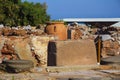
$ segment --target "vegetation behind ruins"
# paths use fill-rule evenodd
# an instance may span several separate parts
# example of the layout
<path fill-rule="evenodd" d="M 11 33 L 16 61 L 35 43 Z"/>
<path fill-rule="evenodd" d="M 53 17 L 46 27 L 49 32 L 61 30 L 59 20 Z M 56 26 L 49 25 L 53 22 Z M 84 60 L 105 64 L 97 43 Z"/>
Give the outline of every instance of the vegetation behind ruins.
<path fill-rule="evenodd" d="M 28 25 L 32 25 L 32 26 L 45 23 L 47 21 L 49 21 L 50 17 L 47 13 L 47 7 L 46 3 L 42 3 L 41 5 L 41 3 L 37 3 L 27 2 L 28 1 L 23 2 L 20 0 L 0 0 L 0 24 L 2 24 L 10 26 L 19 26 Z"/>

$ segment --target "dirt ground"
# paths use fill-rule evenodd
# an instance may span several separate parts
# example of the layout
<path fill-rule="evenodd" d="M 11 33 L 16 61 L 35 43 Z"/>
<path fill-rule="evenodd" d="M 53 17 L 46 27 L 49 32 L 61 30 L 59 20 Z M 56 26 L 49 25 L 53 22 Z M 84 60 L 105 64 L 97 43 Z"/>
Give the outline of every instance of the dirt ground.
<path fill-rule="evenodd" d="M 105 59 L 102 60 L 107 62 L 106 63 L 105 65 L 105 63 L 101 65 L 89 65 L 73 66 L 64 66 L 62 67 L 63 66 L 57 67 L 45 67 L 47 68 L 36 67 L 32 69 L 29 71 L 18 73 L 9 73 L 2 71 L 0 71 L 0 80 L 120 80 L 120 56 L 115 56 Z"/>
<path fill-rule="evenodd" d="M 82 70 L 80 71 L 64 72 L 58 72 L 45 74 L 37 73 L 31 73 L 27 72 L 15 74 L 4 73 L 0 73 L 0 80 L 120 80 L 120 70 Z"/>
<path fill-rule="evenodd" d="M 49 67 L 42 69 L 44 68 L 35 68 L 32 70 L 24 72 L 18 73 L 9 73 L 1 71 L 0 72 L 0 80 L 120 80 L 120 65 L 114 66 L 113 65 L 111 66 L 112 65 L 106 66 L 107 65 L 96 66 L 92 65 L 94 66 L 85 66 L 79 67 L 81 66 L 65 67 Z"/>

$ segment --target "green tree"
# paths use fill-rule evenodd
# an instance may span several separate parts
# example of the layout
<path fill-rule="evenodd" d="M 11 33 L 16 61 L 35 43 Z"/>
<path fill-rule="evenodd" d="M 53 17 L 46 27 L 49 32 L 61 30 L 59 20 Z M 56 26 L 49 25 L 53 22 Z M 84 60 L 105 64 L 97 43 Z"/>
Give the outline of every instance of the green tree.
<path fill-rule="evenodd" d="M 44 23 L 50 19 L 50 17 L 47 13 L 47 11 L 46 13 L 47 7 L 46 3 L 41 4 L 39 3 L 32 3 L 25 1 L 26 2 L 21 2 L 21 0 L 0 0 L 0 25 L 2 22 L 2 24 L 14 26 L 21 25 L 29 25 L 27 24 L 34 25 L 42 24 Z"/>
<path fill-rule="evenodd" d="M 20 13 L 23 26 L 24 25 L 28 24 L 33 25 L 41 24 L 44 23 L 50 19 L 50 17 L 51 16 L 47 15 L 46 9 L 42 4 L 38 3 L 34 4 L 35 3 L 23 2 L 25 3 L 21 4 Z M 28 20 L 26 24 L 22 21 L 25 21 Z"/>

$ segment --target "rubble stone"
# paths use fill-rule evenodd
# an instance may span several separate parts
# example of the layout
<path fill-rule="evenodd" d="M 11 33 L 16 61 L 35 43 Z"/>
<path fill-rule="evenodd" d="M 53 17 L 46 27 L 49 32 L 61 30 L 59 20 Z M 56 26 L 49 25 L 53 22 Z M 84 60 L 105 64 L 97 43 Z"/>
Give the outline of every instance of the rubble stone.
<path fill-rule="evenodd" d="M 102 45 L 103 43 L 102 50 L 102 54 L 101 52 L 102 57 L 106 57 L 111 56 L 119 55 L 120 51 L 119 52 L 119 47 L 120 47 L 118 42 L 117 41 L 107 40 L 105 41 L 103 41 Z"/>
<path fill-rule="evenodd" d="M 82 33 L 79 28 L 76 28 L 75 31 L 74 35 L 74 39 L 77 40 L 81 38 L 83 34 Z"/>
<path fill-rule="evenodd" d="M 17 59 L 30 60 L 34 62 L 34 66 L 38 65 L 42 67 L 43 66 L 47 66 L 47 57 L 48 53 L 47 55 L 48 51 L 47 52 L 48 48 L 48 43 L 50 40 L 54 40 L 54 37 L 50 36 L 0 36 L 0 63 L 3 60 L 15 60 Z"/>
<path fill-rule="evenodd" d="M 0 37 L 0 57 L 2 55 L 1 52 L 1 51 L 3 47 L 5 42 L 5 38 L 1 36 Z"/>

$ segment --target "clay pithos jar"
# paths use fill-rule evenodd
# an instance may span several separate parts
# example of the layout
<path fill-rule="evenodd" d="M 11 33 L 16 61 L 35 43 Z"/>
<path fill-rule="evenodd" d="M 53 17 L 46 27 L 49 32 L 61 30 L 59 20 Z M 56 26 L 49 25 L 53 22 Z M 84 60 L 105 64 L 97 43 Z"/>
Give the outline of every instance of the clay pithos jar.
<path fill-rule="evenodd" d="M 46 28 L 45 27 L 45 31 L 48 35 L 52 35 L 56 37 L 57 37 L 58 40 L 67 40 L 67 28 L 64 24 L 64 22 L 48 22 Z"/>

